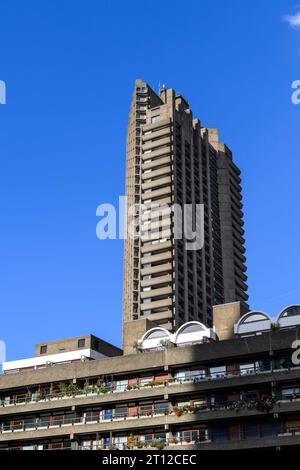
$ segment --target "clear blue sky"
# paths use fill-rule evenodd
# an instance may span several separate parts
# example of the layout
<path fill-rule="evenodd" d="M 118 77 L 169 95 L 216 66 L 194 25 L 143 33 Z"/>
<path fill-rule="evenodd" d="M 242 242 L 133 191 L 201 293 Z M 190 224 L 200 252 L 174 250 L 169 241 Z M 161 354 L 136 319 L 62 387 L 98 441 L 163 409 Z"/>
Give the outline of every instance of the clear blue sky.
<path fill-rule="evenodd" d="M 298 11 L 296 1 L 227 0 L 207 1 L 153 1 L 49 0 L 0 0 L 1 30 L 0 79 L 7 83 L 7 104 L 0 107 L 0 203 L 1 217 L 0 250 L 0 339 L 6 340 L 9 360 L 32 355 L 34 343 L 91 332 L 119 345 L 121 338 L 122 241 L 98 241 L 95 234 L 97 205 L 104 202 L 116 203 L 119 195 L 124 194 L 125 132 L 134 79 L 143 78 L 156 89 L 159 81 L 185 95 L 204 126 L 219 127 L 221 137 L 231 148 L 243 175 L 249 284 L 251 306 L 275 314 L 288 303 L 300 303 L 300 276 L 299 233 L 300 229 L 299 188 L 300 159 L 299 140 L 300 107 L 291 104 L 291 83 L 300 77 L 300 32 L 282 20 L 284 16 Z"/>

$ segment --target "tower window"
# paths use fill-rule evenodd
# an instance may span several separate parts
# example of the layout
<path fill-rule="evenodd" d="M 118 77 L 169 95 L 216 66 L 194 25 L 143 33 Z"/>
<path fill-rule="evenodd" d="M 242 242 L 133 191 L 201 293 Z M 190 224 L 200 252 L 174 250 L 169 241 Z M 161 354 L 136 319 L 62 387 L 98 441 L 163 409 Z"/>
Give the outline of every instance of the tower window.
<path fill-rule="evenodd" d="M 47 352 L 47 345 L 42 345 L 40 348 L 40 354 L 46 354 Z"/>
<path fill-rule="evenodd" d="M 158 115 L 154 116 L 151 118 L 151 123 L 155 123 L 159 121 L 160 120 L 160 116 Z"/>
<path fill-rule="evenodd" d="M 79 339 L 78 342 L 78 348 L 84 348 L 85 346 L 85 339 L 83 338 L 84 339 Z"/>

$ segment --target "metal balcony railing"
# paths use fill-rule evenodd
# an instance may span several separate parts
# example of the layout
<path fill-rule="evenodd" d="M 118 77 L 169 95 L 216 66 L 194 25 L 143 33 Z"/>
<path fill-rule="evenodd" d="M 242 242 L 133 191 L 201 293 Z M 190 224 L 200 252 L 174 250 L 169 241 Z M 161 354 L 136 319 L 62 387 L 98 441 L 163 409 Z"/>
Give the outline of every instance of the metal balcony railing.
<path fill-rule="evenodd" d="M 194 414 L 207 412 L 222 411 L 240 412 L 240 410 L 255 410 L 258 412 L 270 412 L 276 403 L 282 399 L 282 395 L 278 396 L 269 396 L 253 398 L 249 399 L 245 398 L 220 402 L 213 400 L 207 399 L 207 401 L 197 405 L 175 406 L 168 404 L 157 405 L 147 408 L 130 409 L 119 411 L 116 409 L 109 409 L 98 412 L 100 413 L 70 418 L 64 416 L 54 417 L 49 420 L 45 420 L 38 417 L 34 420 L 28 422 L 25 420 L 21 419 L 16 422 L 16 420 L 8 424 L 4 423 L 0 424 L 0 433 L 20 431 L 28 431 L 78 425 L 85 424 L 93 424 L 138 419 L 159 417 L 173 415 L 180 417 L 186 414 Z M 293 399 L 298 401 L 298 398 Z"/>
<path fill-rule="evenodd" d="M 182 376 L 174 377 L 159 381 L 160 380 L 144 383 L 137 378 L 135 382 L 129 383 L 126 385 L 120 384 L 116 381 L 105 383 L 101 386 L 90 386 L 89 389 L 79 389 L 65 392 L 63 391 L 47 394 L 36 392 L 19 397 L 6 397 L 0 401 L 0 406 L 4 407 L 31 404 L 39 402 L 51 401 L 101 395 L 116 393 L 127 393 L 139 390 L 145 390 L 148 388 L 164 387 L 176 385 L 183 385 L 191 383 L 200 383 L 204 381 L 208 381 L 220 379 L 230 379 L 243 376 L 260 374 L 273 372 L 276 373 L 291 370 L 286 368 L 274 370 L 268 367 L 255 368 L 248 368 L 235 371 L 230 373 L 226 372 L 216 372 L 212 373 L 206 372 L 191 375 L 187 377 Z M 292 369 L 299 369 L 298 366 Z"/>

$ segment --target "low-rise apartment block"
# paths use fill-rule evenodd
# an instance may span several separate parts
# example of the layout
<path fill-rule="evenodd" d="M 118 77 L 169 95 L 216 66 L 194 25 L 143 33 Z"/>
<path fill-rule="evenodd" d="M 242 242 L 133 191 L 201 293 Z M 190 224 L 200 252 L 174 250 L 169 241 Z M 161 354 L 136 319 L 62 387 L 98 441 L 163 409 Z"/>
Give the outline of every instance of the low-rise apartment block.
<path fill-rule="evenodd" d="M 5 364 L 4 372 L 0 377 L 0 449 L 206 449 L 300 448 L 300 367 L 292 361 L 293 346 L 300 323 L 300 306 L 292 306 L 284 309 L 275 320 L 260 312 L 250 312 L 225 328 L 218 320 L 218 310 L 228 309 L 227 323 L 231 313 L 238 312 L 240 303 L 216 307 L 215 316 L 217 320 L 212 329 L 196 321 L 188 322 L 173 333 L 156 326 L 145 332 L 135 344 L 135 351 L 124 356 L 120 350 L 91 336 L 85 338 L 87 343 L 92 340 L 106 346 L 97 350 L 104 356 L 87 358 L 67 357 L 61 362 L 45 361 L 37 366 L 31 359 L 31 367 L 13 362 Z M 36 359 L 48 357 L 41 347 L 46 346 L 52 356 L 56 356 L 57 348 L 66 348 L 81 352 L 87 349 L 80 338 L 38 345 Z M 84 349 L 78 349 L 79 343 Z M 71 351 L 62 351 L 62 355 Z"/>

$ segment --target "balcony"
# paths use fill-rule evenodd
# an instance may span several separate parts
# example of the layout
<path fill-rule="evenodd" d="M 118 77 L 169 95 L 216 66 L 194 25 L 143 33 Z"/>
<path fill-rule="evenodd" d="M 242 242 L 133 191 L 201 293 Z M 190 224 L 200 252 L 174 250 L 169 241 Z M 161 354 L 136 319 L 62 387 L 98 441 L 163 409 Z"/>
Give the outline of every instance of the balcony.
<path fill-rule="evenodd" d="M 159 148 L 155 150 L 150 151 L 142 154 L 142 159 L 143 161 L 151 159 L 158 157 L 162 157 L 165 156 L 170 155 L 172 151 L 171 149 L 171 145 L 166 145 L 164 146 Z"/>
<path fill-rule="evenodd" d="M 141 252 L 142 254 L 155 252 L 158 251 L 171 248 L 172 247 L 172 243 L 171 240 L 168 240 L 168 241 L 157 243 L 153 243 L 149 245 L 145 245 L 141 248 Z"/>
<path fill-rule="evenodd" d="M 145 142 L 145 143 L 150 140 L 165 137 L 170 137 L 171 131 L 169 125 L 168 127 L 160 128 L 156 129 L 158 130 L 153 129 L 149 134 L 145 132 L 144 131 L 143 138 L 143 142 Z"/>
<path fill-rule="evenodd" d="M 170 260 L 172 257 L 172 253 L 170 250 L 161 253 L 150 255 L 152 256 L 145 256 L 141 258 L 141 263 L 142 265 L 149 264 L 162 261 L 165 260 Z"/>
<path fill-rule="evenodd" d="M 164 263 L 166 264 L 162 264 L 149 268 L 145 268 L 141 269 L 141 275 L 143 276 L 155 274 L 163 272 L 165 272 L 167 273 L 172 271 L 172 263 Z"/>
<path fill-rule="evenodd" d="M 209 440 L 203 439 L 197 439 L 193 440 L 186 438 L 179 438 L 173 437 L 166 439 L 148 440 L 136 439 L 128 440 L 128 442 L 118 443 L 112 441 L 112 443 L 104 445 L 102 444 L 87 446 L 80 445 L 78 450 L 124 450 L 153 449 L 162 450 L 167 447 L 174 448 L 174 446 L 185 446 L 194 445 L 199 443 L 210 442 Z M 130 436 L 127 437 L 130 438 Z"/>
<path fill-rule="evenodd" d="M 142 170 L 144 171 L 146 170 L 155 168 L 162 165 L 166 165 L 171 163 L 171 157 L 169 156 L 165 157 L 164 157 L 153 160 L 147 163 L 143 163 L 142 166 Z"/>
<path fill-rule="evenodd" d="M 141 283 L 141 287 L 150 287 L 154 285 L 164 284 L 167 283 L 171 283 L 172 281 L 172 277 L 169 273 L 168 275 L 155 277 L 151 278 L 148 280 L 142 280 Z"/>
<path fill-rule="evenodd" d="M 143 192 L 141 196 L 142 200 L 144 201 L 148 200 L 152 200 L 154 198 L 159 198 L 160 196 L 164 196 L 171 195 L 172 191 L 172 189 L 171 185 L 167 185 L 169 186 L 166 186 L 156 190 L 151 190 L 148 192 Z"/>
<path fill-rule="evenodd" d="M 144 191 L 150 189 L 158 188 L 162 186 L 169 185 L 171 184 L 172 180 L 171 176 L 165 176 L 167 177 L 162 177 L 149 182 L 145 183 L 142 184 L 142 190 Z M 171 169 L 167 167 L 166 169 L 163 169 L 163 171 L 159 170 L 161 172 L 160 173 L 164 174 L 171 173 Z"/>
<path fill-rule="evenodd" d="M 147 173 L 145 172 L 142 173 L 142 179 L 143 181 L 148 179 L 151 178 L 156 178 L 165 175 L 169 175 L 172 171 L 171 166 L 169 165 L 167 165 L 157 169 L 152 169 L 151 171 L 147 170 L 148 171 Z M 143 187 L 145 186 L 143 185 L 142 185 L 143 189 L 147 189 Z"/>
<path fill-rule="evenodd" d="M 172 299 L 170 298 L 166 298 L 168 299 L 157 300 L 159 301 L 153 301 L 148 303 L 144 303 L 140 305 L 141 310 L 142 312 L 146 310 L 151 310 L 164 307 L 171 307 L 173 303 Z"/>
<path fill-rule="evenodd" d="M 153 298 L 159 296 L 167 295 L 172 294 L 172 290 L 173 291 L 171 286 L 168 287 L 153 289 L 148 290 L 141 293 L 141 299 L 148 298 Z"/>
<path fill-rule="evenodd" d="M 240 386 L 242 382 L 247 386 L 264 383 L 268 384 L 273 380 L 287 380 L 287 369 L 274 370 L 271 376 L 271 369 L 256 369 L 250 368 L 246 370 L 237 371 L 233 374 L 227 373 L 200 373 L 186 377 L 170 377 L 160 380 L 153 380 L 143 384 L 138 378 L 134 382 L 122 384 L 115 380 L 108 385 L 79 388 L 74 384 L 66 384 L 65 389 L 51 394 L 35 393 L 25 394 L 21 397 L 0 400 L 0 415 L 34 412 L 55 409 L 64 409 L 71 406 L 88 406 L 127 400 L 142 400 L 149 396 L 159 398 L 166 394 L 173 395 L 195 392 L 197 390 L 201 393 L 206 393 L 212 390 L 221 390 L 224 386 L 224 379 L 227 383 L 226 387 Z M 232 412 L 245 409 L 246 405 L 244 401 L 238 400 L 231 402 L 203 404 L 201 411 L 208 410 L 218 412 Z M 283 397 L 279 395 L 276 398 L 276 405 L 282 412 L 299 410 L 300 397 Z M 300 368 L 294 368 L 294 379 L 299 377 Z M 249 408 L 256 408 L 252 401 Z"/>
<path fill-rule="evenodd" d="M 172 222 L 170 214 L 163 217 L 165 218 L 159 218 L 161 219 L 154 221 L 150 220 L 146 221 L 149 223 L 144 223 L 141 225 L 141 229 L 142 237 L 148 236 L 149 240 L 153 239 L 152 232 L 154 232 L 154 238 L 156 232 L 159 237 L 159 238 L 163 238 L 160 236 L 159 231 L 164 231 L 168 230 L 169 235 L 169 239 L 171 235 L 171 229 L 173 225 Z"/>

